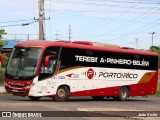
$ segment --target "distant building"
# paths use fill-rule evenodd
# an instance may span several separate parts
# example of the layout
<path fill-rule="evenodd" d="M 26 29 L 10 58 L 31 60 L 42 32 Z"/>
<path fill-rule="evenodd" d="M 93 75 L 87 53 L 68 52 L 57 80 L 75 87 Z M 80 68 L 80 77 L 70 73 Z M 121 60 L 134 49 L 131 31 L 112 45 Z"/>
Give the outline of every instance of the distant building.
<path fill-rule="evenodd" d="M 8 42 L 8 44 L 2 47 L 0 50 L 2 53 L 7 53 L 11 52 L 15 45 L 21 41 L 15 40 L 9 40 L 7 41 L 7 40 L 3 42 Z"/>

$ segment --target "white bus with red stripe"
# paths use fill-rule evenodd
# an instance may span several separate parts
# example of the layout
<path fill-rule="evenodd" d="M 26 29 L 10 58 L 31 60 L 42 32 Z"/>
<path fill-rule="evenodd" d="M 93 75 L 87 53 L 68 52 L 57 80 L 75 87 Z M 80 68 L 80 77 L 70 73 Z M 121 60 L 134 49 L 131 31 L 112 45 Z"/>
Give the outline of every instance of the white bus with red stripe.
<path fill-rule="evenodd" d="M 155 53 L 147 51 L 143 51 L 131 49 L 123 49 L 116 46 L 108 47 L 103 44 L 100 46 L 96 46 L 91 42 L 76 41 L 78 42 L 67 42 L 61 41 L 57 42 L 47 41 L 25 41 L 27 42 L 22 42 L 16 45 L 11 53 L 5 73 L 5 87 L 6 91 L 15 95 L 20 96 L 27 96 L 33 100 L 37 100 L 43 97 L 52 97 L 56 101 L 65 101 L 69 99 L 69 97 L 76 96 L 90 96 L 97 101 L 106 97 L 111 97 L 114 99 L 124 101 L 130 96 L 144 96 L 156 93 L 158 80 L 158 55 Z"/>

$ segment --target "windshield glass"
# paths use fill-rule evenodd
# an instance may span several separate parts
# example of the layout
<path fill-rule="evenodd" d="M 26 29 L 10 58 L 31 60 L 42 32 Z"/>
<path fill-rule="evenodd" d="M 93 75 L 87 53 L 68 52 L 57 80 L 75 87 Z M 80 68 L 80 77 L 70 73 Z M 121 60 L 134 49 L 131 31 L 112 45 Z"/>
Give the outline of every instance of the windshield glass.
<path fill-rule="evenodd" d="M 36 73 L 37 69 L 40 56 L 42 49 L 43 48 L 31 48 L 27 47 L 29 48 L 15 47 L 17 48 L 14 48 L 9 60 L 6 71 L 6 75 L 7 75 L 13 79 L 25 79 L 29 78 L 34 77 L 34 76 Z"/>

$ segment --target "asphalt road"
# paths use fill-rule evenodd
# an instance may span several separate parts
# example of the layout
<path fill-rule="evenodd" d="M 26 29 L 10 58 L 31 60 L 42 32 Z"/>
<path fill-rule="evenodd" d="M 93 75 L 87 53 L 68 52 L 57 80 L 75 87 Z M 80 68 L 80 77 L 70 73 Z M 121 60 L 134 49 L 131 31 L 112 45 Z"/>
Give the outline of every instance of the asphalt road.
<path fill-rule="evenodd" d="M 145 116 L 146 117 L 131 116 L 127 116 L 131 113 L 141 114 L 145 111 L 149 111 L 149 113 L 154 113 L 159 115 L 157 116 L 160 116 L 160 112 L 156 113 L 156 111 L 160 111 L 160 98 L 153 98 L 133 97 L 128 99 L 128 101 L 122 102 L 118 101 L 114 101 L 111 99 L 105 99 L 101 101 L 94 101 L 89 97 L 84 97 L 70 98 L 70 100 L 66 102 L 56 102 L 54 101 L 50 98 L 42 98 L 38 101 L 32 101 L 28 98 L 26 97 L 10 96 L 6 96 L 2 95 L 4 96 L 0 96 L 0 111 L 29 111 L 33 112 L 38 111 L 36 112 L 47 111 L 53 111 L 47 114 L 49 114 L 56 117 L 53 117 L 52 118 L 59 117 L 55 119 L 58 120 L 71 120 L 76 118 L 76 120 L 82 120 L 80 119 L 86 120 L 90 120 L 88 119 L 94 120 L 98 119 L 99 120 L 107 120 L 107 119 L 111 120 L 120 119 L 120 120 L 129 119 L 133 120 L 134 119 L 139 120 L 146 119 L 150 119 L 150 116 L 149 118 Z M 119 117 L 122 115 L 117 115 L 118 111 L 122 111 L 123 112 L 119 114 L 124 114 L 128 117 Z M 152 116 L 152 120 L 156 120 L 160 119 L 154 116 L 153 118 Z M 52 119 L 46 116 L 45 120 L 50 120 Z M 12 120 L 16 119 L 17 120 L 21 118 L 8 118 Z M 22 118 L 29 120 L 33 118 Z M 70 111 L 66 113 L 62 111 Z M 62 112 L 57 112 L 57 111 L 61 111 Z M 38 118 L 41 119 L 45 119 L 43 118 Z M 112 116 L 116 115 L 115 117 Z M 80 113 L 83 112 L 85 113 Z M 5 119 L 7 118 L 2 118 Z"/>

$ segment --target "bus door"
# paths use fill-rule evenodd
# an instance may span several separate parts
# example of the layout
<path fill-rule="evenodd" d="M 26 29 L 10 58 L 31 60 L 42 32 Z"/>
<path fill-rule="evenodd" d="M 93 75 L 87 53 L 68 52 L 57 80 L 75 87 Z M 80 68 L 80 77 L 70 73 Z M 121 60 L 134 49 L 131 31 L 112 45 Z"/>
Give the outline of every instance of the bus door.
<path fill-rule="evenodd" d="M 54 48 L 50 47 L 52 48 L 48 48 L 45 53 L 43 58 L 45 58 L 42 61 L 41 68 L 40 72 L 37 86 L 37 90 L 38 96 L 50 95 L 53 94 L 54 90 L 55 83 L 54 80 L 55 80 L 54 77 L 54 73 L 56 72 L 57 66 L 58 52 L 59 52 L 58 50 L 60 49 L 55 49 L 55 46 Z"/>

